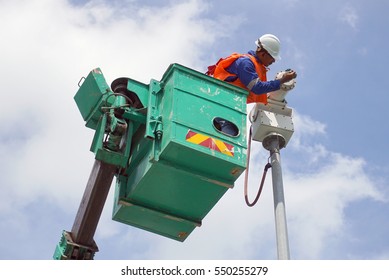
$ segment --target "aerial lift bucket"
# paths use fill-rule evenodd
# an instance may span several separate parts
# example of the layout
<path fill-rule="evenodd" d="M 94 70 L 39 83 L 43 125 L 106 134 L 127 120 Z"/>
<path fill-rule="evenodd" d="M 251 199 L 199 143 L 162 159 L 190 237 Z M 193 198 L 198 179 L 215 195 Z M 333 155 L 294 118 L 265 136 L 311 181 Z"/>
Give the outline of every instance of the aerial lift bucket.
<path fill-rule="evenodd" d="M 103 114 L 101 107 L 111 107 L 109 96 L 112 92 L 108 87 L 99 68 L 93 70 L 85 80 L 76 95 L 75 100 L 88 127 L 97 130 L 91 149 L 98 159 L 118 166 L 114 199 L 113 220 L 183 242 L 195 228 L 201 225 L 204 218 L 227 191 L 234 186 L 236 180 L 246 168 L 247 141 L 246 136 L 246 107 L 247 91 L 178 64 L 171 64 L 160 81 L 151 80 L 149 85 L 127 78 L 120 78 L 118 83 L 114 81 L 112 86 L 120 83 L 122 92 L 133 99 L 137 105 L 129 111 L 123 111 L 122 117 L 128 121 L 128 134 L 126 142 L 126 151 L 123 156 L 113 155 L 104 150 L 96 139 L 101 139 L 104 132 L 100 127 Z"/>
<path fill-rule="evenodd" d="M 133 147 L 126 176 L 121 176 L 117 179 L 113 216 L 114 220 L 147 230 L 182 242 L 196 227 L 200 226 L 203 219 L 241 174 L 246 168 L 246 102 L 247 92 L 238 88 L 177 64 L 173 64 L 168 69 L 160 82 L 152 81 L 149 86 L 149 98 L 145 136 L 133 141 Z M 132 89 L 131 80 L 127 88 Z"/>

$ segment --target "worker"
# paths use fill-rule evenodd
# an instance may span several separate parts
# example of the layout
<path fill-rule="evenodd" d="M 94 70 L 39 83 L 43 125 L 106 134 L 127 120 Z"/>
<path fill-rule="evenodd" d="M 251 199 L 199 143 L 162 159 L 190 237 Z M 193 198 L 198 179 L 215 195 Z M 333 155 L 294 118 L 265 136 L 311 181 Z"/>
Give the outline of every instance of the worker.
<path fill-rule="evenodd" d="M 268 67 L 276 61 L 280 59 L 280 40 L 275 36 L 271 34 L 265 34 L 255 41 L 256 47 L 256 51 L 251 50 L 246 54 L 233 53 L 228 57 L 220 59 L 215 65 L 209 66 L 206 74 L 218 79 L 222 80 L 243 88 L 249 91 L 247 103 L 257 103 L 259 102 L 267 104 L 267 93 L 280 89 L 281 84 L 285 83 L 297 77 L 296 71 L 291 70 L 287 71 L 281 78 L 277 80 L 267 81 L 266 72 L 268 71 Z"/>

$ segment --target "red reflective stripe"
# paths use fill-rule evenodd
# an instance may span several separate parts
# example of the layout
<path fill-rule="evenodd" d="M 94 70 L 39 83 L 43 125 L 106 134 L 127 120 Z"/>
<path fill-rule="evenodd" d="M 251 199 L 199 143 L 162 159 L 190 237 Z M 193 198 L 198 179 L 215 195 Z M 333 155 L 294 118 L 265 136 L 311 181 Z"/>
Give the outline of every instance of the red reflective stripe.
<path fill-rule="evenodd" d="M 189 130 L 186 136 L 186 141 L 211 149 L 229 156 L 234 156 L 234 146 L 217 139 L 198 133 L 192 132 L 194 131 Z"/>

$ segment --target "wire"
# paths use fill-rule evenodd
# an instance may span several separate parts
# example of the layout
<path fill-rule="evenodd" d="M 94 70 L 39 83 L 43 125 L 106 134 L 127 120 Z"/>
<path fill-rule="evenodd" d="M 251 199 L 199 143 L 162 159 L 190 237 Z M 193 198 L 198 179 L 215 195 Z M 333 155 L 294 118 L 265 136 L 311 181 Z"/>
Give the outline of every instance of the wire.
<path fill-rule="evenodd" d="M 261 195 L 263 188 L 267 172 L 270 167 L 271 169 L 271 165 L 269 161 L 268 162 L 265 166 L 260 184 L 257 194 L 253 202 L 250 202 L 248 198 L 248 177 L 249 171 L 250 157 L 251 151 L 252 131 L 252 126 L 250 126 L 249 137 L 247 153 L 247 167 L 245 172 L 244 191 L 245 203 L 246 201 L 247 206 L 251 207 L 255 205 L 258 201 Z"/>

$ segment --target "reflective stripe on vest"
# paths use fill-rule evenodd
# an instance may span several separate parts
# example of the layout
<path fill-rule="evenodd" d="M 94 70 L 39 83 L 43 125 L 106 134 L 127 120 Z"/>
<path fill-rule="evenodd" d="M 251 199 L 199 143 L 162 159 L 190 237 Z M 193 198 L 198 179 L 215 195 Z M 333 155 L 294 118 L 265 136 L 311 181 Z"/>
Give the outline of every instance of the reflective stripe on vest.
<path fill-rule="evenodd" d="M 237 76 L 226 71 L 226 70 L 230 65 L 240 57 L 245 56 L 249 58 L 253 63 L 255 67 L 256 72 L 258 76 L 261 81 L 267 81 L 266 74 L 266 68 L 262 64 L 258 63 L 254 56 L 247 54 L 243 54 L 233 53 L 232 55 L 226 58 L 219 60 L 214 71 L 213 77 L 225 81 L 229 77 L 235 77 Z M 247 103 L 255 103 L 259 102 L 262 103 L 267 104 L 267 94 L 256 94 L 251 91 L 238 79 L 234 81 L 229 83 L 233 84 L 249 91 L 249 94 L 247 98 Z"/>

